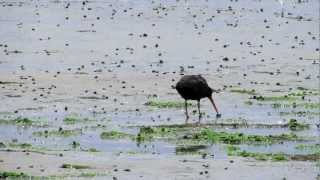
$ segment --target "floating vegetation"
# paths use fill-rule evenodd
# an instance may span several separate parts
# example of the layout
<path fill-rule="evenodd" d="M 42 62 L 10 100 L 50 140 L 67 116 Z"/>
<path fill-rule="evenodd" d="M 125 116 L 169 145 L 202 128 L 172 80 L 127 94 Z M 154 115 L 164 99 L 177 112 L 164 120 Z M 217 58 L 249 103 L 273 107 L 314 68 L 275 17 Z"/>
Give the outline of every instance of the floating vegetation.
<path fill-rule="evenodd" d="M 226 147 L 228 156 L 233 156 L 250 157 L 260 161 L 265 161 L 269 160 L 278 161 L 284 161 L 288 160 L 286 156 L 282 153 L 264 153 L 250 152 L 243 150 L 243 151 L 238 147 L 233 145 L 229 145 Z"/>
<path fill-rule="evenodd" d="M 4 171 L 0 171 L 0 179 L 8 179 L 6 178 L 14 179 L 18 179 L 31 178 L 31 176 L 27 175 L 26 174 L 22 172 L 18 172 Z"/>
<path fill-rule="evenodd" d="M 15 112 L 4 111 L 0 111 L 0 115 L 13 115 L 14 113 Z M 1 121 L 1 120 L 0 119 L 0 121 Z"/>
<path fill-rule="evenodd" d="M 294 96 L 282 95 L 284 96 L 254 96 L 249 99 L 254 99 L 258 101 L 295 101 L 300 99 L 302 99 Z"/>
<path fill-rule="evenodd" d="M 287 155 L 286 155 L 283 153 L 277 153 L 275 154 L 271 154 L 271 159 L 274 161 L 287 161 L 288 159 Z"/>
<path fill-rule="evenodd" d="M 319 162 L 320 160 L 320 154 L 318 153 L 312 153 L 310 154 L 302 154 L 288 155 L 290 158 L 290 160 L 299 161 L 315 161 Z"/>
<path fill-rule="evenodd" d="M 238 118 L 240 119 L 223 119 L 223 122 L 219 123 L 211 123 L 201 124 L 197 124 L 196 128 L 222 128 L 220 127 L 227 128 L 234 128 L 232 129 L 241 128 L 287 128 L 288 126 L 288 124 L 277 124 L 279 123 L 273 124 L 260 123 L 248 124 L 246 120 L 247 119 Z M 195 125 L 193 124 L 172 124 L 170 125 L 164 125 L 154 126 L 152 127 L 161 128 L 181 128 L 179 129 L 188 128 L 195 128 Z"/>
<path fill-rule="evenodd" d="M 265 161 L 269 160 L 274 161 L 286 161 L 290 160 L 301 161 L 316 161 L 320 160 L 320 155 L 316 153 L 306 154 L 297 154 L 293 155 L 287 154 L 281 152 L 277 153 L 264 153 L 254 152 L 250 152 L 243 150 L 242 150 L 238 147 L 233 145 L 229 145 L 226 147 L 228 156 L 235 156 L 248 157 L 253 158 L 260 161 Z"/>
<path fill-rule="evenodd" d="M 137 135 L 136 140 L 139 142 L 153 139 L 154 137 L 155 132 L 155 128 L 149 127 L 141 127 L 139 133 Z"/>
<path fill-rule="evenodd" d="M 100 152 L 100 151 L 94 148 L 89 148 L 89 149 L 85 151 L 89 152 Z"/>
<path fill-rule="evenodd" d="M 185 102 L 183 101 L 163 101 L 155 100 L 151 100 L 145 103 L 146 106 L 150 106 L 160 108 L 181 108 L 185 106 Z M 188 103 L 188 106 L 195 106 L 194 104 L 190 103 Z"/>
<path fill-rule="evenodd" d="M 274 161 L 286 161 L 290 160 L 297 161 L 319 161 L 320 159 L 320 151 L 316 152 L 312 152 L 309 154 L 297 154 L 293 155 L 289 154 L 286 154 L 282 152 L 276 153 L 264 153 L 254 152 L 250 152 L 243 150 L 240 149 L 240 147 L 233 145 L 228 145 L 226 148 L 228 156 L 235 156 L 248 157 L 253 158 L 260 161 L 265 161 L 269 160 Z M 302 148 L 307 147 L 307 148 L 311 147 L 314 148 L 314 146 L 317 150 L 320 146 L 319 147 L 312 145 L 301 145 L 296 147 L 297 148 Z"/>
<path fill-rule="evenodd" d="M 253 105 L 253 102 L 251 101 L 245 101 L 244 104 L 249 105 Z"/>
<path fill-rule="evenodd" d="M 87 165 L 72 164 L 62 164 L 61 168 L 72 169 L 91 169 L 91 167 Z"/>
<path fill-rule="evenodd" d="M 227 154 L 231 156 L 232 154 L 233 156 L 235 152 L 240 151 L 240 147 L 233 145 L 228 145 L 226 146 Z"/>
<path fill-rule="evenodd" d="M 82 96 L 78 98 L 82 99 L 93 100 L 105 100 L 106 98 L 107 97 L 103 97 L 91 96 Z M 79 74 L 81 73 L 76 73 Z M 86 72 L 85 74 L 87 74 Z"/>
<path fill-rule="evenodd" d="M 80 143 L 76 141 L 74 141 L 71 143 L 72 147 L 72 148 L 76 148 L 80 147 Z"/>
<path fill-rule="evenodd" d="M 277 109 L 282 108 L 296 108 L 313 109 L 320 109 L 320 103 L 298 103 L 294 102 L 292 103 L 275 103 L 271 104 L 272 107 Z"/>
<path fill-rule="evenodd" d="M 230 92 L 244 94 L 252 95 L 256 95 L 257 94 L 254 89 L 250 90 L 244 89 L 231 89 Z"/>
<path fill-rule="evenodd" d="M 0 142 L 0 148 L 5 148 L 7 146 L 2 142 Z"/>
<path fill-rule="evenodd" d="M 203 150 L 207 148 L 207 146 L 205 145 L 181 145 L 183 146 L 178 146 L 175 148 L 175 152 L 177 155 L 192 154 L 201 154 L 201 150 Z"/>
<path fill-rule="evenodd" d="M 4 85 L 9 84 L 24 84 L 19 82 L 5 81 L 0 81 L 0 84 Z"/>
<path fill-rule="evenodd" d="M 5 148 L 9 147 L 12 148 L 27 149 L 31 149 L 32 147 L 32 145 L 28 143 L 12 143 L 6 144 L 2 142 L 0 142 L 0 148 Z"/>
<path fill-rule="evenodd" d="M 287 95 L 290 96 L 302 96 L 300 97 L 305 96 L 319 96 L 320 94 L 320 92 L 318 91 L 312 91 L 308 90 L 310 91 L 305 90 L 304 91 L 292 92 Z"/>
<path fill-rule="evenodd" d="M 6 148 L 6 151 L 25 151 L 37 153 L 44 154 L 48 154 L 49 151 L 55 151 L 55 150 L 44 148 L 46 147 L 36 147 L 31 144 L 27 143 L 11 143 L 5 144 L 1 142 L 0 143 L 0 148 Z"/>
<path fill-rule="evenodd" d="M 320 95 L 320 92 L 318 91 L 299 91 L 295 92 L 291 92 L 285 95 L 277 96 L 253 96 L 249 99 L 254 99 L 258 101 L 293 101 L 302 100 L 306 97 L 304 96 L 316 96 Z"/>
<path fill-rule="evenodd" d="M 317 154 L 320 156 L 320 144 L 299 144 L 301 145 L 297 145 L 295 148 L 299 150 L 305 151 Z"/>
<path fill-rule="evenodd" d="M 306 111 L 295 111 L 285 112 L 283 111 L 279 113 L 281 117 L 282 116 L 287 116 L 291 115 L 300 117 L 311 116 L 319 116 L 320 114 L 320 112 Z"/>
<path fill-rule="evenodd" d="M 91 121 L 87 118 L 83 118 L 83 119 L 76 117 L 65 117 L 63 120 L 64 123 L 69 125 L 73 124 L 86 122 Z"/>
<path fill-rule="evenodd" d="M 78 135 L 82 133 L 81 129 L 65 130 L 61 128 L 58 129 L 60 130 L 53 130 L 49 131 L 49 130 L 33 132 L 33 135 L 36 136 L 42 136 L 47 137 L 52 136 L 67 137 L 74 136 Z"/>
<path fill-rule="evenodd" d="M 0 122 L 0 124 L 18 125 L 21 126 L 30 126 L 39 124 L 40 123 L 27 118 L 19 118 L 21 117 L 11 120 L 5 120 L 1 119 Z"/>
<path fill-rule="evenodd" d="M 258 135 L 246 135 L 242 133 L 237 133 L 217 132 L 206 128 L 202 130 L 200 131 L 202 132 L 193 134 L 192 139 L 206 140 L 214 143 L 219 142 L 227 144 L 245 144 L 243 143 L 250 144 L 269 144 L 281 141 L 295 141 L 302 140 L 302 138 L 297 136 L 296 134 L 290 133 L 292 134 L 271 135 L 266 136 Z"/>
<path fill-rule="evenodd" d="M 290 119 L 288 123 L 288 128 L 291 130 L 301 130 L 309 128 L 309 125 L 307 124 L 297 123 L 299 122 L 295 119 Z"/>
<path fill-rule="evenodd" d="M 140 152 L 134 151 L 128 151 L 124 153 L 131 155 L 135 155 L 139 153 Z"/>
<path fill-rule="evenodd" d="M 178 132 L 182 132 L 186 129 L 179 127 L 141 127 L 139 132 L 136 137 L 136 139 L 138 142 L 151 140 L 156 138 L 160 138 L 171 139 L 177 138 L 178 134 Z"/>
<path fill-rule="evenodd" d="M 81 177 L 92 177 L 101 176 L 99 174 L 91 172 L 83 172 L 78 176 Z"/>
<path fill-rule="evenodd" d="M 191 128 L 181 127 L 183 128 L 175 127 L 141 127 L 139 132 L 136 137 L 137 142 L 143 141 L 150 140 L 158 138 L 166 139 L 176 141 L 185 141 L 190 143 L 194 142 L 213 143 L 236 144 L 270 144 L 283 141 L 301 141 L 305 140 L 305 139 L 296 135 L 292 133 L 288 134 L 272 135 L 265 135 L 267 136 L 259 135 L 248 135 L 241 133 L 217 132 L 205 127 Z"/>
<path fill-rule="evenodd" d="M 67 117 L 63 119 L 63 122 L 67 124 L 74 124 L 79 120 L 77 118 L 73 117 Z"/>
<path fill-rule="evenodd" d="M 133 135 L 124 133 L 122 132 L 115 131 L 111 131 L 109 132 L 102 132 L 100 136 L 101 139 L 113 139 L 128 138 L 133 137 Z"/>
<path fill-rule="evenodd" d="M 25 125 L 23 126 L 30 125 L 31 125 L 35 122 L 27 118 L 18 118 L 14 120 L 14 123 L 20 125 Z"/>
<path fill-rule="evenodd" d="M 28 143 L 9 143 L 8 146 L 12 148 L 16 148 L 27 149 L 31 149 L 32 147 L 32 145 Z"/>

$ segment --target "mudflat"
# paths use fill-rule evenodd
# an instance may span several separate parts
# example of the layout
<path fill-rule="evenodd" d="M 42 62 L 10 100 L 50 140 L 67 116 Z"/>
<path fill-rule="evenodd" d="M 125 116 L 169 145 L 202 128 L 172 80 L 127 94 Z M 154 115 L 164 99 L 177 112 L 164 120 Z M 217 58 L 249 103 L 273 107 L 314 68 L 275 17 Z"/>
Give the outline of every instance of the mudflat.
<path fill-rule="evenodd" d="M 314 0 L 280 1 L 255 0 L 205 1 L 144 1 L 117 0 L 105 1 L 13 1 L 5 0 L 0 3 L 0 178 L 20 178 L 87 179 L 308 179 L 319 179 L 320 135 L 319 70 L 319 1 Z M 222 116 L 217 118 L 208 99 L 201 100 L 202 120 L 198 119 L 196 102 L 189 101 L 190 120 L 185 121 L 184 101 L 174 88 L 181 76 L 200 73 L 215 91 L 213 96 Z"/>

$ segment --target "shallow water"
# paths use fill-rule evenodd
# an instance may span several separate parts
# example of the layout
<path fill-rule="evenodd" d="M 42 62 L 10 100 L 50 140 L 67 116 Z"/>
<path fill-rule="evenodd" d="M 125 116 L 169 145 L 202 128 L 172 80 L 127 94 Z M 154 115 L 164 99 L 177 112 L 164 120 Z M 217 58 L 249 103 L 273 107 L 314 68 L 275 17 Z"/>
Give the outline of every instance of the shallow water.
<path fill-rule="evenodd" d="M 319 119 L 318 115 L 309 115 L 305 117 L 289 116 L 279 116 L 281 111 L 308 110 L 304 108 L 292 108 L 276 109 L 271 107 L 271 102 L 259 102 L 252 100 L 254 105 L 243 104 L 252 96 L 243 94 L 231 93 L 232 88 L 254 89 L 262 95 L 282 95 L 299 87 L 310 89 L 317 89 L 319 62 L 319 17 L 319 0 L 302 1 L 304 2 L 288 1 L 283 6 L 285 18 L 280 17 L 281 7 L 278 1 L 264 1 L 247 0 L 243 1 L 154 1 L 91 1 L 84 6 L 80 1 L 70 1 L 70 6 L 64 1 L 29 1 L 25 2 L 7 1 L 0 2 L 0 38 L 0 81 L 17 82 L 19 84 L 0 84 L 0 118 L 5 119 L 13 119 L 17 117 L 26 117 L 43 121 L 49 125 L 48 129 L 69 128 L 83 128 L 88 123 L 82 123 L 70 126 L 61 121 L 67 116 L 94 119 L 89 125 L 106 124 L 106 129 L 83 130 L 83 135 L 65 138 L 54 138 L 33 137 L 32 132 L 47 128 L 18 128 L 13 125 L 0 125 L 0 142 L 10 142 L 15 139 L 22 143 L 30 143 L 35 146 L 50 149 L 70 150 L 72 141 L 78 141 L 83 149 L 94 148 L 100 151 L 113 152 L 130 152 L 164 154 L 175 154 L 176 145 L 162 140 L 139 145 L 133 140 L 100 140 L 100 133 L 107 130 L 120 129 L 126 132 L 137 133 L 137 128 L 128 128 L 128 126 L 170 124 L 180 124 L 185 123 L 184 109 L 159 109 L 145 106 L 149 96 L 156 95 L 158 100 L 180 100 L 179 95 L 171 87 L 180 78 L 180 74 L 202 74 L 214 89 L 221 90 L 213 96 L 222 114 L 222 119 L 216 119 L 208 101 L 202 100 L 201 111 L 207 113 L 200 123 L 227 122 L 229 118 L 241 124 L 244 118 L 247 123 L 278 124 L 285 123 L 291 118 L 296 118 L 301 122 L 310 124 L 311 128 L 297 133 L 298 135 L 312 137 L 313 141 L 307 143 L 312 144 L 320 143 L 320 132 L 316 125 Z M 249 151 L 264 152 L 305 153 L 295 149 L 299 142 L 286 142 L 269 146 L 256 146 L 242 145 L 241 148 Z M 218 131 L 238 132 L 263 135 L 289 133 L 289 129 L 273 128 L 269 129 L 253 128 L 227 129 L 218 127 Z M 218 158 L 226 158 L 225 145 L 215 144 L 204 150 Z M 307 97 L 297 102 L 318 102 L 320 95 Z M 198 122 L 196 113 L 188 123 Z M 8 97 L 8 95 L 21 95 L 21 97 Z M 93 96 L 99 99 L 82 99 Z M 228 57 L 229 61 L 223 61 L 223 57 Z M 28 111 L 24 108 L 36 108 Z M 190 114 L 196 108 L 190 108 Z M 140 36 L 147 32 L 147 37 Z M 317 108 L 309 111 L 317 112 Z"/>

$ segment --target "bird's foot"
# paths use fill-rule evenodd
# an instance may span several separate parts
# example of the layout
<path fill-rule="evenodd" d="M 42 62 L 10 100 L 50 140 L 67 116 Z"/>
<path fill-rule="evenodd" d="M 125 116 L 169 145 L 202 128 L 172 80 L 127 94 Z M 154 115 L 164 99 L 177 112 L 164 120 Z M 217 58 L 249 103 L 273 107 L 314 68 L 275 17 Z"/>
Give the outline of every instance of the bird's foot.
<path fill-rule="evenodd" d="M 189 117 L 187 114 L 185 122 L 188 123 Z"/>
<path fill-rule="evenodd" d="M 219 113 L 217 113 L 216 116 L 216 118 L 221 118 L 222 115 Z"/>
<path fill-rule="evenodd" d="M 196 127 L 197 126 L 200 126 L 201 123 L 200 120 L 194 123 Z"/>

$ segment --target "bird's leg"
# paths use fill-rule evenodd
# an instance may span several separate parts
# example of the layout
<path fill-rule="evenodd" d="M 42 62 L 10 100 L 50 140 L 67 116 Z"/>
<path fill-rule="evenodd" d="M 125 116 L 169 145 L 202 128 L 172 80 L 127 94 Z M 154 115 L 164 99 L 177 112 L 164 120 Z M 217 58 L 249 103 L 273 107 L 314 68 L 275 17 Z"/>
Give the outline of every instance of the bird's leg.
<path fill-rule="evenodd" d="M 200 120 L 202 115 L 201 116 L 200 105 L 200 100 L 198 100 L 197 103 L 199 115 L 199 122 L 200 124 Z"/>
<path fill-rule="evenodd" d="M 185 109 L 186 119 L 186 123 L 188 121 L 189 117 L 187 107 L 187 100 L 185 100 Z"/>

